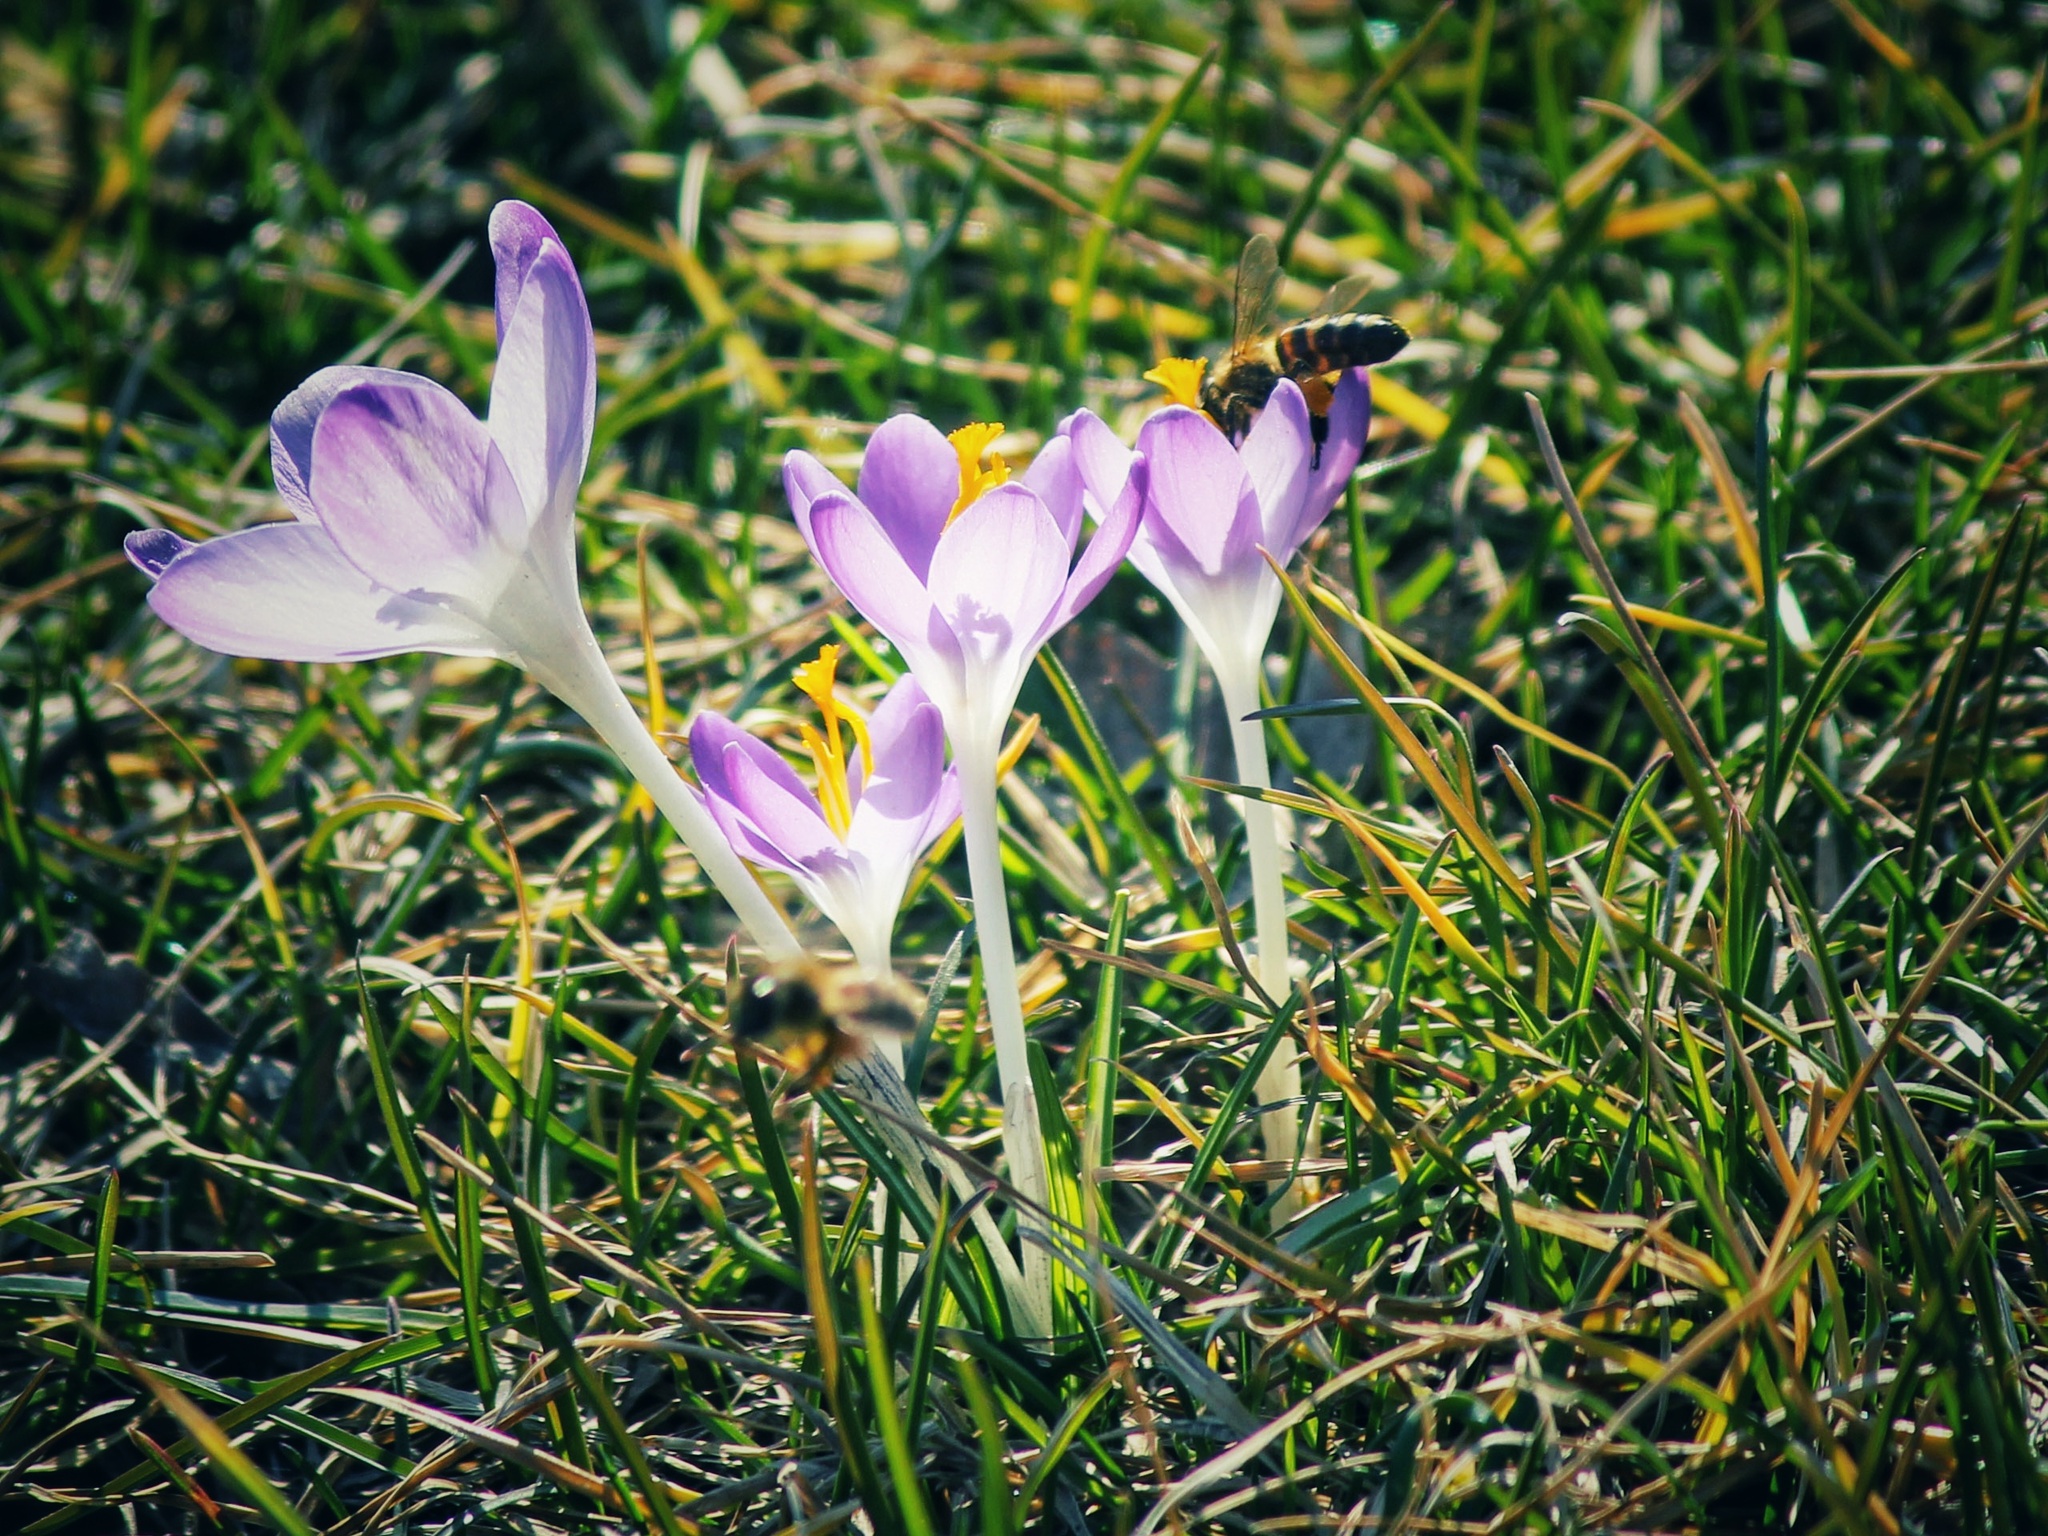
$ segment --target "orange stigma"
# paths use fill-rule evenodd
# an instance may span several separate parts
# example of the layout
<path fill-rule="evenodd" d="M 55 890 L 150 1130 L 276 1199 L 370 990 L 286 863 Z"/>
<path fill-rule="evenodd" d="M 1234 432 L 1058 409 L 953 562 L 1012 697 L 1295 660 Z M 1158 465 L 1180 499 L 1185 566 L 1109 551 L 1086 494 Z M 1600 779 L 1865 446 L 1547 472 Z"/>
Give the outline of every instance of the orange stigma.
<path fill-rule="evenodd" d="M 794 668 L 793 678 L 796 685 L 820 711 L 823 729 L 803 724 L 799 732 L 815 766 L 820 807 L 829 826 L 842 841 L 849 835 L 853 809 L 846 750 L 839 731 L 842 722 L 848 727 L 867 764 L 872 766 L 872 747 L 863 718 L 842 707 L 834 694 L 837 662 L 842 652 L 838 645 L 825 644 L 816 658 Z"/>
<path fill-rule="evenodd" d="M 1200 392 L 1208 365 L 1206 359 L 1192 359 L 1168 357 L 1142 376 L 1146 381 L 1156 383 L 1167 394 L 1170 403 L 1200 410 Z"/>
<path fill-rule="evenodd" d="M 1005 430 L 1002 423 L 968 423 L 947 436 L 958 458 L 960 490 L 948 519 L 948 524 L 989 490 L 1006 482 L 1009 477 L 1008 467 L 1000 455 L 989 454 L 989 468 L 981 468 L 981 458 Z"/>

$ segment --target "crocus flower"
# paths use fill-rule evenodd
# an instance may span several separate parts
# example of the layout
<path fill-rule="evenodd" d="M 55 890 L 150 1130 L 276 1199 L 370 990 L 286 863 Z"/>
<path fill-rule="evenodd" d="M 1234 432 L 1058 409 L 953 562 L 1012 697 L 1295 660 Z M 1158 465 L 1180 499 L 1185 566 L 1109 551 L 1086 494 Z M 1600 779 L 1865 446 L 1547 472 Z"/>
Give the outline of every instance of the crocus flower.
<path fill-rule="evenodd" d="M 911 872 L 923 852 L 961 813 L 957 770 L 946 765 L 943 723 L 914 676 L 901 676 L 866 721 L 842 705 L 833 692 L 840 647 L 827 644 L 816 659 L 795 669 L 795 682 L 819 709 L 823 726 L 801 728 L 816 771 L 816 791 L 805 788 L 780 754 L 715 711 L 699 713 L 689 738 L 704 798 L 715 821 L 744 859 L 788 874 L 846 938 L 860 967 L 877 976 L 890 971 L 893 928 Z M 902 1077 L 900 1046 L 878 1041 L 840 1066 L 840 1080 L 879 1113 L 875 1124 L 933 1213 L 939 1209 L 918 1172 L 928 1159 L 914 1131 L 924 1117 Z M 973 1216 L 1001 1280 L 1021 1305 L 1026 1305 L 1024 1280 L 984 1205 L 976 1202 Z M 938 1169 L 964 1205 L 976 1191 L 959 1166 L 944 1161 Z M 885 1194 L 875 1194 L 876 1231 L 882 1231 Z M 840 724 L 844 723 L 858 748 L 857 759 L 847 752 Z"/>
<path fill-rule="evenodd" d="M 1082 487 L 1069 444 L 1055 438 L 1016 482 L 998 455 L 983 469 L 980 458 L 1003 430 L 1000 424 L 972 424 L 947 437 L 920 417 L 900 414 L 876 429 L 863 460 L 857 493 L 850 493 L 815 457 L 798 449 L 784 460 L 785 488 L 798 526 L 821 564 L 854 606 L 896 647 L 940 711 L 958 757 L 977 747 L 993 753 L 1038 648 L 1099 592 L 1130 547 L 1142 493 L 1143 467 L 1131 468 L 1132 495 L 1104 503 L 1100 529 L 1075 561 L 1083 520 Z"/>
<path fill-rule="evenodd" d="M 1136 464 L 1145 465 L 1141 523 L 1129 551 L 1131 561 L 1174 607 L 1215 672 L 1232 732 L 1239 781 L 1258 790 L 1271 786 L 1263 727 L 1247 717 L 1260 707 L 1259 681 L 1267 644 L 1283 594 L 1262 550 L 1283 566 L 1330 513 L 1358 463 L 1370 421 L 1370 396 L 1366 369 L 1346 370 L 1330 397 L 1324 439 L 1317 444 L 1307 400 L 1295 382 L 1282 379 L 1242 441 L 1234 442 L 1196 404 L 1201 365 L 1171 358 L 1147 376 L 1164 386 L 1175 402 L 1151 416 L 1139 429 L 1136 453 L 1124 447 L 1100 420 L 1083 411 L 1061 426 L 1096 516 L 1126 497 Z M 1285 889 L 1274 809 L 1261 799 L 1242 800 L 1252 881 L 1256 969 L 1261 987 L 1277 1000 L 1289 990 Z M 1280 1042 L 1257 1086 L 1260 1102 L 1286 1104 L 1262 1117 L 1268 1160 L 1291 1161 L 1296 1149 L 1302 1076 L 1291 1040 Z"/>
<path fill-rule="evenodd" d="M 580 606 L 572 522 L 592 436 L 596 358 L 588 309 L 571 259 L 548 221 L 525 203 L 502 202 L 491 213 L 499 351 L 487 421 L 480 421 L 447 389 L 418 375 L 366 366 L 325 368 L 285 399 L 272 417 L 272 462 L 278 490 L 293 517 L 196 544 L 162 528 L 135 532 L 125 541 L 129 558 L 153 580 L 149 604 L 169 625 L 201 645 L 233 655 L 303 662 L 351 662 L 420 650 L 503 659 L 520 666 L 587 720 L 647 789 L 764 950 L 779 958 L 798 953 L 793 935 L 646 730 L 613 676 Z"/>
<path fill-rule="evenodd" d="M 832 692 L 839 647 L 826 645 L 817 660 L 796 669 L 796 684 L 817 705 L 824 724 L 802 730 L 816 770 L 816 790 L 808 790 L 779 753 L 720 714 L 702 711 L 690 727 L 691 752 L 709 811 L 735 849 L 753 864 L 785 873 L 842 933 L 860 965 L 877 975 L 889 968 L 892 929 L 911 873 L 920 854 L 960 815 L 958 772 L 946 765 L 943 723 L 914 676 L 901 677 L 866 721 L 845 709 Z M 842 723 L 859 749 L 849 754 Z"/>
<path fill-rule="evenodd" d="M 1176 609 L 1214 669 L 1225 692 L 1256 699 L 1259 669 L 1282 596 L 1279 582 L 1258 551 L 1264 548 L 1283 567 L 1334 508 L 1359 461 L 1370 417 L 1370 393 L 1364 368 L 1344 373 L 1330 399 L 1326 434 L 1318 450 L 1306 399 L 1293 380 L 1281 380 L 1242 443 L 1234 443 L 1192 401 L 1200 371 L 1169 362 L 1147 376 L 1167 380 L 1175 403 L 1149 417 L 1140 428 L 1135 456 L 1097 417 L 1082 411 L 1061 426 L 1096 516 L 1122 496 L 1134 458 L 1142 454 L 1150 470 L 1139 530 L 1130 546 L 1129 559 Z"/>
<path fill-rule="evenodd" d="M 1102 504 L 1097 531 L 1075 560 L 1083 521 L 1083 489 L 1070 442 L 1055 438 L 1016 482 L 998 456 L 983 468 L 982 458 L 1003 429 L 976 423 L 945 437 L 921 418 L 904 414 L 881 425 L 870 442 L 854 494 L 808 453 L 792 452 L 784 462 L 785 486 L 797 523 L 814 554 L 852 604 L 894 645 L 941 715 L 960 773 L 963 827 L 987 1000 L 1003 1098 L 1003 1139 L 1012 1182 L 1041 1211 L 1048 1203 L 1048 1182 L 1010 937 L 997 822 L 996 769 L 1004 729 L 1032 659 L 1047 639 L 1098 593 L 1130 548 L 1147 480 L 1144 458 L 1129 459 L 1118 494 Z M 1052 1331 L 1051 1265 L 1042 1218 L 1026 1211 L 1019 1224 L 1039 1237 L 1024 1247 L 1025 1328 L 1043 1337 Z"/>

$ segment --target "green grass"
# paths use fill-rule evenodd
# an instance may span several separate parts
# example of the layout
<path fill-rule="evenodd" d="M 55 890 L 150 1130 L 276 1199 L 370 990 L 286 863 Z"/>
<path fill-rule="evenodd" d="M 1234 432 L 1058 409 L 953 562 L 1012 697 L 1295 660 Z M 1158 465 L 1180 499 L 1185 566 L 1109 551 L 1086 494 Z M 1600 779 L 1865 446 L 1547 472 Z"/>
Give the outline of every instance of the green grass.
<path fill-rule="evenodd" d="M 2023 1532 L 2048 1528 L 2047 617 L 2038 572 L 2048 281 L 2039 118 L 2048 18 L 2037 5 L 1469 0 L 1434 22 L 1423 5 L 765 4 L 703 15 L 594 3 L 28 7 L 0 24 L 0 1518 L 8 1531 L 1133 1531 Z M 1244 996 L 1208 890 L 1245 899 L 1225 725 L 1170 616 L 1128 572 L 1059 644 L 1022 703 L 1041 720 L 1008 803 L 1012 918 L 1031 970 L 1060 1208 L 1093 1238 L 1049 1357 L 1019 1338 L 974 1223 L 949 1197 L 934 1226 L 872 1123 L 722 1044 L 728 919 L 579 722 L 504 668 L 424 657 L 349 668 L 240 663 L 200 653 L 155 622 L 117 544 L 136 525 L 223 530 L 276 512 L 261 454 L 268 409 L 313 368 L 352 357 L 428 372 L 480 404 L 492 354 L 484 214 L 504 194 L 531 198 L 563 229 L 589 287 L 601 354 L 598 443 L 581 530 L 587 601 L 625 676 L 640 680 L 644 596 L 670 725 L 702 706 L 791 718 L 790 666 L 858 626 L 802 551 L 775 470 L 797 444 L 853 464 L 868 427 L 895 409 L 1008 423 L 1018 459 L 1084 402 L 1133 428 L 1159 353 L 1220 346 L 1231 263 L 1248 232 L 1291 233 L 1289 306 L 1361 268 L 1417 342 L 1390 367 L 1367 471 L 1306 555 L 1275 639 L 1270 735 L 1293 824 L 1301 986 L 1276 1015 Z M 993 1158 L 997 1108 L 957 850 L 918 883 L 898 938 L 905 973 L 940 988 L 917 1088 L 956 1156 Z M 1310 1051 L 1320 1206 L 1289 1220 L 1271 1199 L 1247 1085 L 1285 1029 Z M 543 1049 L 521 1082 L 496 1056 L 519 1007 Z M 1540 401 L 1575 500 L 1554 486 L 1523 393 Z"/>

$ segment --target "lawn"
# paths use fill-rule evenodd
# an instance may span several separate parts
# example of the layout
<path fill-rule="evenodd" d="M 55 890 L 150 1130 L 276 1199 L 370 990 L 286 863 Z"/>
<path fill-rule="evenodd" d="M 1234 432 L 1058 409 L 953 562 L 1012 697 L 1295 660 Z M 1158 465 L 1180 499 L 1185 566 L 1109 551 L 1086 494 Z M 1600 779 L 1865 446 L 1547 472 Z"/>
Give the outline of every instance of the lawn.
<path fill-rule="evenodd" d="M 668 6 L 657 0 L 73 0 L 0 13 L 0 1528 L 12 1532 L 813 1533 L 2022 1533 L 2048 1530 L 2048 613 L 2037 544 L 2048 471 L 2048 170 L 2041 126 L 2048 6 L 2005 0 L 895 0 Z M 1350 475 L 1363 374 L 1289 461 L 1330 510 L 1297 540 L 1239 540 L 1223 573 L 1278 602 L 1270 640 L 1231 617 L 1211 636 L 1129 562 L 1002 687 L 939 696 L 967 818 L 905 856 L 906 892 L 826 917 L 786 874 L 738 875 L 645 735 L 695 783 L 714 710 L 826 790 L 899 676 L 935 674 L 831 550 L 860 507 L 833 487 L 897 450 L 910 412 L 964 438 L 951 539 L 985 506 L 1046 508 L 1086 442 L 1152 445 L 1118 496 L 1090 488 L 1088 550 L 1216 489 L 1161 445 L 1226 439 L 1162 392 L 1162 358 L 1226 360 L 1241 252 L 1272 241 L 1281 325 L 1315 314 L 1333 284 L 1411 339 L 1370 377 L 1371 429 Z M 321 367 L 365 364 L 425 376 L 478 415 L 541 374 L 505 322 L 504 199 L 588 297 L 595 410 L 548 522 L 581 587 L 489 620 L 595 633 L 611 717 L 534 651 L 277 661 L 222 654 L 179 633 L 269 623 L 255 587 L 171 605 L 184 545 L 291 517 L 332 424 L 271 464 L 270 412 Z M 794 943 L 834 968 L 891 956 L 908 1029 L 829 1068 L 815 1033 L 756 1030 L 741 998 L 788 1004 Z M 1246 441 L 1246 463 L 1311 420 L 1283 385 Z M 994 612 L 1037 580 L 1025 560 L 968 566 Z M 542 452 L 500 403 L 494 464 Z M 155 592 L 122 541 L 178 557 Z"/>

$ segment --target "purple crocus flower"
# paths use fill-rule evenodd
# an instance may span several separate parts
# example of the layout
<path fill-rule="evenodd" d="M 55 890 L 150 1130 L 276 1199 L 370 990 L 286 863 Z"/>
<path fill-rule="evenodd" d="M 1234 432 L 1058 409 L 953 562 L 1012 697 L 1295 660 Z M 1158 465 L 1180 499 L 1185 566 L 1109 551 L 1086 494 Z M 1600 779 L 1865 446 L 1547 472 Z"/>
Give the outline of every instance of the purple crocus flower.
<path fill-rule="evenodd" d="M 419 375 L 371 367 L 327 367 L 292 393 L 272 414 L 272 461 L 277 488 L 293 517 L 195 544 L 165 529 L 138 530 L 125 540 L 128 557 L 154 581 L 148 602 L 165 622 L 202 646 L 233 655 L 302 662 L 349 662 L 421 650 L 513 661 L 586 718 L 651 794 L 765 951 L 780 959 L 800 952 L 792 934 L 648 733 L 619 687 L 589 627 L 578 593 L 572 523 L 593 432 L 596 367 L 592 326 L 573 262 L 550 224 L 530 205 L 503 201 L 490 216 L 499 350 L 487 421 L 480 421 L 447 389 Z"/>
<path fill-rule="evenodd" d="M 1001 428 L 978 424 L 947 437 L 920 417 L 900 414 L 876 429 L 864 458 L 856 494 L 850 493 L 814 456 L 797 449 L 784 459 L 785 488 L 797 523 L 816 557 L 853 605 L 896 647 L 941 713 L 958 757 L 985 748 L 992 756 L 1032 660 L 1045 641 L 1092 600 L 1124 557 L 1134 535 L 1143 486 L 1142 464 L 1129 469 L 1133 494 L 1105 502 L 1100 528 L 1075 561 L 1083 520 L 1082 488 L 1070 447 L 1056 438 L 1017 482 L 999 460 L 983 471 L 978 457 Z"/>
<path fill-rule="evenodd" d="M 827 646 L 806 687 L 806 669 L 799 668 L 799 684 L 820 704 L 825 730 L 805 732 L 820 772 L 817 790 L 807 788 L 779 753 L 720 714 L 702 711 L 690 726 L 691 750 L 709 813 L 744 859 L 788 875 L 846 938 L 858 963 L 875 975 L 889 970 L 892 928 L 918 857 L 960 814 L 958 772 L 945 764 L 944 724 L 914 677 L 899 678 L 862 728 L 844 713 L 831 693 L 831 669 L 838 647 Z M 849 759 L 840 746 L 838 723 L 853 723 L 859 754 Z"/>
<path fill-rule="evenodd" d="M 1330 401 L 1325 438 L 1318 454 L 1306 400 L 1295 382 L 1282 379 L 1241 443 L 1234 443 L 1207 415 L 1184 404 L 1171 405 L 1145 420 L 1133 454 L 1092 413 L 1079 412 L 1061 427 L 1096 516 L 1123 496 L 1133 463 L 1140 454 L 1150 469 L 1139 528 L 1128 557 L 1181 615 L 1228 694 L 1248 695 L 1256 706 L 1258 669 L 1281 599 L 1280 584 L 1258 551 L 1263 547 L 1283 567 L 1334 508 L 1361 457 L 1370 417 L 1370 393 L 1364 368 L 1344 373 Z"/>
<path fill-rule="evenodd" d="M 997 819 L 996 773 L 1003 732 L 1031 662 L 1047 639 L 1095 596 L 1121 562 L 1135 534 L 1147 476 L 1143 455 L 1128 460 L 1118 493 L 1103 503 L 1097 531 L 1076 561 L 1085 497 L 1070 441 L 1055 438 L 1016 483 L 998 457 L 984 470 L 980 460 L 1002 428 L 977 423 L 946 437 L 919 417 L 903 415 L 884 423 L 871 438 L 854 495 L 811 455 L 793 451 L 784 462 L 785 489 L 805 540 L 838 587 L 900 653 L 940 713 L 959 769 L 963 827 L 985 989 L 1003 1099 L 1003 1141 L 1011 1179 L 1025 1199 L 1021 1305 L 1026 1332 L 1049 1338 L 1053 1324 L 1050 1236 L 1036 1212 L 1048 1206 L 1049 1185 L 1010 934 Z"/>
<path fill-rule="evenodd" d="M 1125 448 L 1098 418 L 1079 412 L 1061 428 L 1095 516 L 1127 497 L 1137 464 L 1146 466 L 1141 521 L 1129 559 L 1172 605 L 1214 670 L 1231 727 L 1239 781 L 1258 790 L 1271 786 L 1262 724 L 1247 717 L 1260 707 L 1260 668 L 1283 594 L 1262 549 L 1283 567 L 1334 508 L 1362 455 L 1372 403 L 1366 369 L 1346 370 L 1334 390 L 1319 451 L 1306 398 L 1293 380 L 1281 380 L 1242 441 L 1234 441 L 1194 404 L 1200 366 L 1171 359 L 1152 374 L 1179 401 L 1152 415 L 1139 430 L 1136 451 Z M 1283 858 L 1273 807 L 1259 798 L 1241 800 L 1251 876 L 1256 969 L 1261 987 L 1276 1000 L 1290 988 Z M 1268 1159 L 1285 1162 L 1296 1155 L 1301 1071 L 1291 1040 L 1282 1040 L 1256 1085 L 1260 1102 L 1281 1105 L 1261 1116 Z"/>

